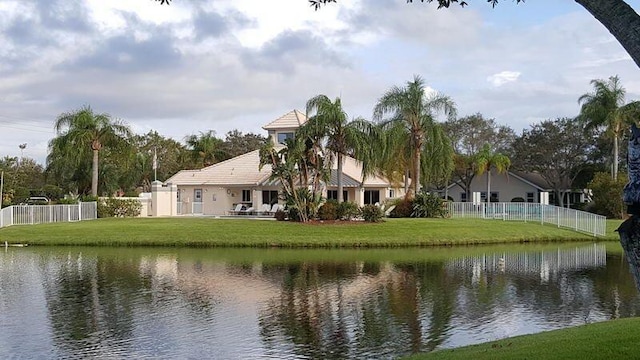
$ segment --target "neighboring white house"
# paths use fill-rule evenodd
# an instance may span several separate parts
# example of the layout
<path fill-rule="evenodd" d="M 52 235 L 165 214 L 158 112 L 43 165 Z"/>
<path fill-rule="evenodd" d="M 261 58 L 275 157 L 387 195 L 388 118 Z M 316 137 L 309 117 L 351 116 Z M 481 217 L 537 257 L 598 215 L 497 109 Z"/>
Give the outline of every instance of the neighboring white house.
<path fill-rule="evenodd" d="M 224 215 L 241 204 L 246 208 L 262 209 L 264 204 L 272 204 L 282 202 L 279 198 L 280 184 L 276 181 L 270 180 L 272 166 L 266 165 L 259 171 L 259 149 L 198 170 L 183 170 L 168 179 L 165 183 L 177 186 L 177 202 L 178 214 Z M 371 176 L 362 181 L 362 166 L 358 161 L 347 156 L 344 160 L 342 179 L 345 201 L 350 201 L 360 205 L 383 202 L 387 199 L 404 196 L 403 188 L 394 188 L 387 179 L 377 176 Z M 287 138 L 293 137 L 296 129 L 306 122 L 306 116 L 299 111 L 294 110 L 263 126 L 278 147 Z M 323 197 L 330 199 L 337 199 L 337 173 L 335 163 L 329 183 L 325 184 Z"/>
<path fill-rule="evenodd" d="M 498 174 L 492 173 L 491 178 L 491 202 L 506 202 L 521 201 L 533 203 L 540 203 L 540 192 L 549 192 L 551 204 L 555 203 L 555 197 L 554 190 L 550 188 L 546 181 L 539 173 L 531 172 L 509 171 L 503 174 Z M 590 201 L 588 191 L 567 189 L 563 199 L 565 205 Z M 486 203 L 487 189 L 487 179 L 486 174 L 475 176 L 472 181 L 470 192 L 480 192 L 482 201 Z M 465 202 L 472 201 L 467 196 L 463 188 L 456 183 L 449 185 L 447 191 L 449 199 L 458 202 Z"/>

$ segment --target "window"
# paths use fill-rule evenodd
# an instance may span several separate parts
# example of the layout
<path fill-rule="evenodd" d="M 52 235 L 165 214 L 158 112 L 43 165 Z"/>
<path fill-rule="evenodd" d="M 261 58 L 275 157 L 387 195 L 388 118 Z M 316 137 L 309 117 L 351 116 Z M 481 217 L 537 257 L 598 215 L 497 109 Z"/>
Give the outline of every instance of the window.
<path fill-rule="evenodd" d="M 526 202 L 531 203 L 533 203 L 535 200 L 535 194 L 532 192 L 527 192 L 526 195 Z"/>
<path fill-rule="evenodd" d="M 251 190 L 242 190 L 242 202 L 251 202 Z"/>
<path fill-rule="evenodd" d="M 380 201 L 380 195 L 379 190 L 365 190 L 364 195 L 364 204 L 372 204 L 379 203 Z"/>
<path fill-rule="evenodd" d="M 262 193 L 262 203 L 265 204 L 272 205 L 276 203 L 278 203 L 278 191 L 272 190 L 263 190 Z"/>
<path fill-rule="evenodd" d="M 292 132 L 286 132 L 284 133 L 278 133 L 277 136 L 278 143 L 283 144 L 284 144 L 286 139 L 291 139 L 294 137 L 294 133 Z"/>
<path fill-rule="evenodd" d="M 461 194 L 460 192 L 460 196 L 461 202 L 467 202 L 467 194 L 466 192 L 462 192 Z"/>
<path fill-rule="evenodd" d="M 394 198 L 395 196 L 395 191 L 394 189 L 390 189 L 389 192 L 389 196 L 390 198 Z"/>
<path fill-rule="evenodd" d="M 493 202 L 499 202 L 499 193 L 497 192 L 491 192 L 491 197 L 490 201 Z M 487 200 L 487 193 L 485 192 L 481 192 L 481 202 L 486 202 Z"/>
<path fill-rule="evenodd" d="M 202 202 L 202 189 L 194 189 L 194 202 Z"/>
<path fill-rule="evenodd" d="M 337 190 L 327 190 L 327 200 L 337 200 L 338 198 L 338 194 Z M 343 190 L 343 201 L 348 201 L 348 192 L 345 190 Z"/>

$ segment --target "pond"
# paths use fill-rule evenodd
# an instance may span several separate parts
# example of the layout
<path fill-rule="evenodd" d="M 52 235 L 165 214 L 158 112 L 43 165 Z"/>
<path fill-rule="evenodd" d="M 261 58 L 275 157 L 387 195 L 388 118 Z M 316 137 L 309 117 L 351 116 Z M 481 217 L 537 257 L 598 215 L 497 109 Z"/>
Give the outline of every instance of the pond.
<path fill-rule="evenodd" d="M 636 316 L 640 313 L 640 297 L 619 244 L 570 244 L 411 249 L 339 250 L 113 248 L 39 247 L 2 249 L 0 253 L 0 358 L 139 358 L 300 359 L 393 358 L 419 351 L 431 351 L 616 318 Z"/>

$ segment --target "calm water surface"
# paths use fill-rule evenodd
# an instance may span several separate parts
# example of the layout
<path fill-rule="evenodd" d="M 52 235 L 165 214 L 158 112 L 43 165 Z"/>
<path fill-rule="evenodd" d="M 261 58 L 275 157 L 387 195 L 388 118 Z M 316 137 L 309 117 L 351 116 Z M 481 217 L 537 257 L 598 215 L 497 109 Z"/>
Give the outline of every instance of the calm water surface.
<path fill-rule="evenodd" d="M 430 351 L 610 319 L 635 316 L 640 312 L 640 297 L 618 245 L 588 244 L 547 246 L 524 246 L 394 250 L 319 250 L 189 249 L 15 248 L 0 251 L 0 358 L 186 358 L 251 359 L 274 358 L 393 358 L 419 351 Z"/>

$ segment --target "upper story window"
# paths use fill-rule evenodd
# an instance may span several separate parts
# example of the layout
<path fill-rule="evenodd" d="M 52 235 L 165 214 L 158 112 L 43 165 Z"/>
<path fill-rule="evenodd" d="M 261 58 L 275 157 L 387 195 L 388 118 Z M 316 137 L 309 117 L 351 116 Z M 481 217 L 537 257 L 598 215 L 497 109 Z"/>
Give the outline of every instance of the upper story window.
<path fill-rule="evenodd" d="M 291 139 L 294 137 L 294 133 L 292 132 L 281 132 L 283 133 L 278 133 L 277 136 L 278 143 L 283 144 L 284 144 L 286 139 Z"/>

